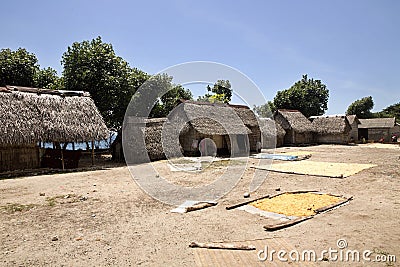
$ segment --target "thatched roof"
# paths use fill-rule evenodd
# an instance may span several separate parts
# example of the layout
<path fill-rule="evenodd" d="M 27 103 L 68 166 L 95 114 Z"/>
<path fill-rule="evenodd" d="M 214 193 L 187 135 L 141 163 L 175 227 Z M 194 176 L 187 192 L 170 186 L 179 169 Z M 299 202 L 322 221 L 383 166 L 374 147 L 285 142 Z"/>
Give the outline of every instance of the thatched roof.
<path fill-rule="evenodd" d="M 357 126 L 359 127 L 358 128 L 364 129 L 371 128 L 392 128 L 395 126 L 396 122 L 395 117 L 391 118 L 384 118 L 364 119 L 359 119 L 359 120 L 361 124 Z"/>
<path fill-rule="evenodd" d="M 312 124 L 314 127 L 315 132 L 319 134 L 332 134 L 334 135 L 341 134 L 345 133 L 346 134 L 351 131 L 351 127 L 349 122 L 346 117 L 347 116 L 321 116 L 314 118 Z"/>
<path fill-rule="evenodd" d="M 227 105 L 223 104 L 199 103 L 187 101 L 179 105 L 175 112 L 179 116 L 185 115 L 191 126 L 201 134 L 210 135 L 244 134 L 247 134 L 251 132 L 243 123 L 240 119 L 235 110 Z"/>
<path fill-rule="evenodd" d="M 242 105 L 228 105 L 235 110 L 235 111 L 242 120 L 245 125 L 249 127 L 253 127 L 258 126 L 258 122 L 257 118 L 254 113 L 249 107 Z"/>
<path fill-rule="evenodd" d="M 263 135 L 271 137 L 271 136 L 282 137 L 286 134 L 286 132 L 278 122 L 277 124 L 274 120 L 267 118 L 258 118 L 260 128 Z"/>
<path fill-rule="evenodd" d="M 288 130 L 292 129 L 297 132 L 301 133 L 314 131 L 314 129 L 311 123 L 300 111 L 296 110 L 277 110 L 274 115 L 274 119 L 279 123 L 280 123 L 284 130 Z"/>
<path fill-rule="evenodd" d="M 357 124 L 360 124 L 360 122 L 357 116 L 358 115 L 346 115 L 347 118 L 351 126 L 355 121 Z"/>
<path fill-rule="evenodd" d="M 2 110 L 0 114 L 0 123 L 2 126 L 0 130 L 0 144 L 7 145 L 19 145 L 40 142 L 77 142 L 106 139 L 108 136 L 108 130 L 97 108 L 88 93 L 80 92 L 70 92 L 11 86 L 0 88 L 0 106 Z"/>

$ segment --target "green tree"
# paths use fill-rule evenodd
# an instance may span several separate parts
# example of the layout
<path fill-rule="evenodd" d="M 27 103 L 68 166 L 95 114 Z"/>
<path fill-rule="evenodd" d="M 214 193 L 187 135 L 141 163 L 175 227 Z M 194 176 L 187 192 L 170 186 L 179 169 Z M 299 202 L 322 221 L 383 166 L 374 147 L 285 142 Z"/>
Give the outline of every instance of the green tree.
<path fill-rule="evenodd" d="M 400 122 L 400 101 L 399 103 L 391 105 L 387 107 L 380 112 L 374 113 L 374 117 L 395 117 L 397 122 Z"/>
<path fill-rule="evenodd" d="M 373 117 L 373 114 L 371 113 L 372 107 L 373 109 L 374 103 L 371 95 L 367 97 L 364 97 L 360 99 L 355 101 L 351 104 L 349 106 L 346 112 L 347 115 L 357 115 L 358 118 L 369 118 Z"/>
<path fill-rule="evenodd" d="M 50 67 L 47 68 L 44 68 L 36 71 L 34 78 L 34 87 L 42 88 L 55 89 L 63 89 L 62 86 L 62 80 L 58 77 L 57 73 L 58 72 Z"/>
<path fill-rule="evenodd" d="M 230 102 L 232 97 L 232 93 L 231 84 L 229 80 L 218 80 L 212 87 L 208 85 L 207 86 L 207 93 L 203 96 L 199 96 L 197 100 L 199 101 L 210 102 L 219 102 L 228 103 Z M 209 93 L 214 93 L 212 94 Z"/>
<path fill-rule="evenodd" d="M 326 85 L 321 82 L 321 80 L 308 79 L 307 75 L 303 75 L 302 79 L 296 82 L 293 86 L 286 90 L 278 91 L 274 99 L 273 103 L 276 109 L 294 109 L 298 110 L 308 117 L 315 115 L 323 115 L 327 109 L 327 105 L 329 96 L 329 91 L 326 86 Z"/>
<path fill-rule="evenodd" d="M 254 106 L 253 109 L 254 112 L 261 117 L 263 117 L 267 118 L 272 116 L 273 112 L 275 112 L 276 109 L 273 102 L 272 101 L 268 101 L 266 104 L 258 106 Z"/>
<path fill-rule="evenodd" d="M 122 126 L 125 110 L 132 96 L 143 81 L 148 78 L 147 74 L 139 70 L 130 68 L 129 64 L 120 57 L 116 55 L 111 44 L 104 43 L 100 36 L 90 41 L 74 42 L 62 56 L 63 71 L 65 90 L 89 91 L 96 105 L 104 118 L 107 125 L 114 128 L 118 129 Z"/>
<path fill-rule="evenodd" d="M 12 52 L 9 48 L 0 50 L 0 86 L 9 85 L 13 85 L 26 86 L 30 87 L 34 85 L 34 78 L 36 73 L 39 69 L 38 62 L 36 55 L 27 51 L 24 47 Z"/>

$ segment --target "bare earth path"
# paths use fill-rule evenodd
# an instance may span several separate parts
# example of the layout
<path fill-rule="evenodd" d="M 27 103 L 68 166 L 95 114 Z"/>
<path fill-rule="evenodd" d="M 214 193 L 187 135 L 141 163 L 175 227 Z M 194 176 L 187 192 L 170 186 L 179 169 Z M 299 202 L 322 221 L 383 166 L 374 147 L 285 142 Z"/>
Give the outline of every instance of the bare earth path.
<path fill-rule="evenodd" d="M 312 249 L 319 251 L 330 248 L 336 248 L 337 239 L 346 239 L 349 249 L 368 250 L 397 256 L 396 266 L 400 260 L 400 182 L 400 148 L 356 146 L 326 146 L 300 148 L 278 148 L 279 152 L 304 150 L 314 152 L 311 159 L 320 161 L 354 163 L 369 163 L 377 166 L 344 179 L 336 179 L 275 173 L 269 173 L 265 182 L 252 197 L 276 193 L 279 187 L 280 191 L 307 190 L 318 190 L 331 193 L 353 195 L 355 199 L 348 205 L 316 217 L 309 221 L 272 233 L 262 230 L 265 219 L 236 210 L 227 211 L 224 207 L 242 200 L 254 169 L 248 169 L 236 188 L 220 200 L 217 206 L 185 214 L 176 214 L 168 212 L 174 207 L 156 201 L 142 192 L 132 179 L 127 168 L 123 167 L 87 172 L 49 175 L 0 180 L 0 265 L 5 266 L 162 266 L 192 266 L 196 264 L 194 250 L 187 246 L 191 241 L 206 242 L 224 241 L 228 242 L 264 239 L 267 246 L 268 238 L 282 238 L 299 250 Z M 238 263 L 238 266 L 250 266 L 258 264 L 257 251 L 253 251 L 253 262 Z M 324 262 L 318 265 L 346 266 L 350 263 Z M 390 266 L 389 263 L 369 262 L 364 266 Z M 155 166 L 166 172 L 165 162 L 157 162 Z M 217 171 L 204 172 L 204 179 Z M 362 266 L 362 262 L 353 265 Z"/>

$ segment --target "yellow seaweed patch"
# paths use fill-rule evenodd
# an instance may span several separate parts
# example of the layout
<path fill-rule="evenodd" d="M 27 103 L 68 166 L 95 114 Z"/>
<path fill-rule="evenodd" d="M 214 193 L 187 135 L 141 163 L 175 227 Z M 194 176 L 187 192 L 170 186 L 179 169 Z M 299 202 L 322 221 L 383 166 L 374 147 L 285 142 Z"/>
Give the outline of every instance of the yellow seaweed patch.
<path fill-rule="evenodd" d="M 250 203 L 250 205 L 262 210 L 286 215 L 287 216 L 308 216 L 316 214 L 314 210 L 345 200 L 344 198 L 334 196 L 326 194 L 304 193 L 285 193 L 276 197 L 263 199 Z"/>

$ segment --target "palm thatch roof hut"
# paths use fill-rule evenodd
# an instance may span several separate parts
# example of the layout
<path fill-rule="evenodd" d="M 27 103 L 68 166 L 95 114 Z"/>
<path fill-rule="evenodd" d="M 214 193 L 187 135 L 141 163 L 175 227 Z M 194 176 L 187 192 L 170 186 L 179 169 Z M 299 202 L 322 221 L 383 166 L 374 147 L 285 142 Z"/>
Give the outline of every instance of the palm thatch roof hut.
<path fill-rule="evenodd" d="M 341 116 L 318 116 L 313 118 L 312 124 L 316 133 L 315 138 L 315 142 L 323 144 L 348 144 L 350 141 L 350 137 L 351 127 L 349 122 L 345 115 Z"/>
<path fill-rule="evenodd" d="M 300 111 L 296 110 L 277 110 L 274 115 L 274 120 L 281 125 L 281 126 L 286 132 L 284 139 L 284 144 L 291 144 L 295 145 L 302 144 L 309 144 L 314 142 L 313 135 L 314 128 L 311 123 Z"/>
<path fill-rule="evenodd" d="M 0 100 L 2 112 L 0 114 L 0 122 L 2 126 L 0 130 L 1 171 L 20 169 L 35 168 L 40 166 L 38 143 L 43 142 L 63 143 L 74 142 L 81 142 L 106 139 L 108 135 L 108 130 L 101 116 L 89 94 L 84 92 L 72 92 L 12 86 L 0 87 Z"/>
<path fill-rule="evenodd" d="M 169 116 L 171 121 L 175 121 L 180 120 L 186 122 L 179 134 L 179 138 L 180 144 L 185 155 L 199 155 L 203 148 L 200 146 L 202 140 L 207 138 L 212 140 L 215 144 L 218 154 L 231 154 L 232 151 L 237 154 L 249 152 L 252 146 L 249 142 L 252 131 L 245 125 L 251 125 L 253 124 L 247 111 L 240 107 L 233 108 L 227 104 L 198 102 L 190 101 L 185 101 L 178 106 Z"/>
<path fill-rule="evenodd" d="M 261 131 L 262 141 L 262 148 L 273 148 L 281 146 L 284 144 L 284 139 L 286 132 L 279 123 L 277 123 L 273 120 L 269 118 L 258 118 Z"/>

